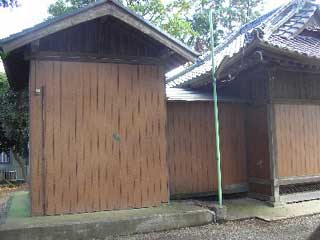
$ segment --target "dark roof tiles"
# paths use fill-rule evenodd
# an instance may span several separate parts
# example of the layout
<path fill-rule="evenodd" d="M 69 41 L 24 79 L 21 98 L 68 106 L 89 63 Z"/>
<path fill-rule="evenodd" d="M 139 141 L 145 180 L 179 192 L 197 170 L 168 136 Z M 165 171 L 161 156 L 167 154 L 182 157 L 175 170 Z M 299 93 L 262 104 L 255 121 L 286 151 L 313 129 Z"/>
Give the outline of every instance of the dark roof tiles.
<path fill-rule="evenodd" d="M 268 13 L 253 21 L 245 25 L 238 31 L 227 38 L 227 40 L 214 49 L 215 55 L 215 67 L 218 68 L 224 58 L 227 57 L 231 58 L 247 46 L 251 44 L 254 37 L 252 37 L 255 29 L 262 32 L 259 36 L 259 40 L 263 43 L 267 45 L 294 53 L 320 59 L 320 40 L 312 37 L 302 36 L 298 35 L 305 29 L 312 31 L 320 31 L 320 26 L 316 23 L 310 24 L 310 21 L 318 10 L 319 6 L 315 4 L 313 0 L 294 0 L 286 5 Z M 174 76 L 167 79 L 167 87 L 181 87 L 195 81 L 201 81 L 203 75 L 210 74 L 211 70 L 211 64 L 210 51 L 203 56 L 203 60 L 185 68 Z"/>

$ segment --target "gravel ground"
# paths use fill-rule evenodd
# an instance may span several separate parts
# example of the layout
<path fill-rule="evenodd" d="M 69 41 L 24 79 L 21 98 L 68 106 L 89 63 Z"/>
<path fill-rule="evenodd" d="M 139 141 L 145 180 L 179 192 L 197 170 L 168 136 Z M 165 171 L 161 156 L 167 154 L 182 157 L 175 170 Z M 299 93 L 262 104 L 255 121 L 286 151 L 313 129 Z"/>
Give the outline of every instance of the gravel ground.
<path fill-rule="evenodd" d="M 120 240 L 159 240 L 157 239 L 176 240 L 180 239 L 187 240 L 218 240 L 222 239 L 233 240 L 240 240 L 244 239 L 255 240 L 292 240 L 307 239 L 310 235 L 320 224 L 320 214 L 307 217 L 302 217 L 270 223 L 255 219 L 241 221 L 227 222 L 223 224 L 213 224 L 205 226 L 189 228 L 164 232 L 160 232 L 147 234 L 141 234 L 130 236 L 120 237 L 114 238 Z M 320 234 L 319 236 L 312 239 L 313 240 L 320 239 Z"/>

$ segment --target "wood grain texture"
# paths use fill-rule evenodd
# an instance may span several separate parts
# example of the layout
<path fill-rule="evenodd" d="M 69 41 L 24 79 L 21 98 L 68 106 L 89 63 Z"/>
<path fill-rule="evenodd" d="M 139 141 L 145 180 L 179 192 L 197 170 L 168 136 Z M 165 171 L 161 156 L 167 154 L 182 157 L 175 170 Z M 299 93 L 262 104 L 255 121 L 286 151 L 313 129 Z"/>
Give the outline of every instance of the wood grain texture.
<path fill-rule="evenodd" d="M 98 56 L 111 55 L 119 57 L 124 56 L 135 56 L 158 57 L 163 47 L 160 43 L 156 42 L 136 29 L 132 28 L 121 21 L 111 17 L 104 18 L 99 18 L 79 24 L 40 39 L 39 51 L 51 51 L 65 53 L 82 53 L 82 55 L 96 53 Z"/>
<path fill-rule="evenodd" d="M 269 148 L 268 129 L 267 106 L 263 105 L 261 106 L 250 106 L 248 109 L 247 134 L 247 145 L 249 177 L 257 178 L 262 179 L 270 179 L 270 161 Z"/>
<path fill-rule="evenodd" d="M 32 201 L 31 206 L 33 215 L 44 215 L 44 203 L 43 194 L 41 189 L 43 189 L 42 172 L 41 165 L 42 167 L 42 133 L 41 129 L 43 128 L 41 112 L 42 106 L 41 96 L 33 97 L 35 93 L 35 89 L 43 85 L 41 75 L 37 76 L 36 70 L 39 63 L 32 61 L 31 64 L 29 92 L 30 90 L 30 117 L 30 136 L 30 159 L 34 159 L 30 163 L 31 171 L 30 175 L 31 179 L 31 199 Z"/>
<path fill-rule="evenodd" d="M 41 97 L 31 94 L 30 142 L 31 152 L 32 196 L 32 214 L 37 215 L 50 215 L 130 208 L 157 206 L 168 199 L 166 160 L 166 146 L 165 125 L 166 113 L 164 91 L 164 79 L 163 70 L 159 67 L 155 66 L 96 63 L 86 63 L 47 61 L 32 61 L 32 66 L 30 90 L 32 94 L 36 88 L 44 86 L 44 112 L 45 116 L 44 133 L 44 162 L 41 161 L 41 105 L 40 101 Z M 42 177 L 41 173 L 41 167 L 46 166 Z"/>
<path fill-rule="evenodd" d="M 319 140 L 320 132 L 320 125 L 319 121 L 320 115 L 320 105 L 280 104 L 275 104 L 275 110 L 276 132 L 275 132 L 277 147 L 277 151 L 278 171 L 279 177 L 293 177 L 297 176 L 320 175 L 320 159 L 319 150 L 320 138 Z"/>
<path fill-rule="evenodd" d="M 320 100 L 320 85 L 319 78 L 320 74 L 301 72 L 294 72 L 286 71 L 278 69 L 274 74 L 273 82 L 272 99 L 278 99 L 305 100 Z"/>
<path fill-rule="evenodd" d="M 197 193 L 210 192 L 215 191 L 217 187 L 216 178 L 216 160 L 213 113 L 213 104 L 208 102 L 167 102 L 168 116 L 168 150 L 169 172 L 170 194 Z M 222 180 L 224 186 L 229 185 L 247 183 L 247 174 L 245 126 L 245 119 L 246 109 L 245 105 L 229 103 L 222 103 L 220 106 L 220 125 L 221 147 L 222 171 Z"/>

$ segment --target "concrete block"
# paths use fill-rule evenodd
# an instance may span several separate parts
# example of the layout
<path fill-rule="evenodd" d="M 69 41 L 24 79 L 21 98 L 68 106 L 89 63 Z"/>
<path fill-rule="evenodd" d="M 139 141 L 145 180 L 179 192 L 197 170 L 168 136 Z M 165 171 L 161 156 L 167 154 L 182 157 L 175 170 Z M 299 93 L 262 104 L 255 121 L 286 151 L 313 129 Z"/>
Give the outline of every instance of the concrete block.
<path fill-rule="evenodd" d="M 6 223 L 0 226 L 0 240 L 56 240 L 60 239 L 69 240 L 108 239 L 118 235 L 126 235 L 140 233 L 145 233 L 157 231 L 164 231 L 168 230 L 209 224 L 213 222 L 215 214 L 210 210 L 181 202 L 173 202 L 170 204 L 165 204 L 159 207 L 100 212 L 93 213 L 55 216 L 35 217 L 28 217 L 23 214 L 20 218 L 18 214 L 9 214 Z M 20 194 L 16 194 L 17 201 Z M 15 204 L 11 204 L 12 209 Z M 14 212 L 11 208 L 9 212 Z"/>
<path fill-rule="evenodd" d="M 219 204 L 213 204 L 215 203 L 208 205 L 208 208 L 213 211 L 215 212 L 216 221 L 218 222 L 223 221 L 225 221 L 227 217 L 227 207 L 224 205 L 220 206 Z"/>

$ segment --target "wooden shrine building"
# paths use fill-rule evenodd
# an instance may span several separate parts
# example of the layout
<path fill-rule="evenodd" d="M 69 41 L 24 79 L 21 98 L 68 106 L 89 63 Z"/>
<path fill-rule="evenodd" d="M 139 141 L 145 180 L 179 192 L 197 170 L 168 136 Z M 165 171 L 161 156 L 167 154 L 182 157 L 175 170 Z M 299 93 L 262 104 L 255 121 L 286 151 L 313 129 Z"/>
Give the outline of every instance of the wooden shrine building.
<path fill-rule="evenodd" d="M 31 202 L 33 215 L 52 215 L 155 206 L 168 202 L 170 197 L 214 194 L 217 190 L 210 54 L 199 57 L 197 53 L 144 20 L 114 0 L 102 0 L 74 12 L 52 19 L 4 39 L 0 40 L 0 45 L 6 72 L 11 86 L 17 90 L 29 87 L 30 115 Z M 248 192 L 250 196 L 276 203 L 320 198 L 320 50 L 320 7 L 312 0 L 294 0 L 243 26 L 215 48 L 216 75 L 218 83 L 222 172 L 223 189 L 225 193 Z M 185 65 L 165 80 L 165 73 L 181 65 L 196 60 L 194 64 Z"/>
<path fill-rule="evenodd" d="M 33 215 L 49 215 L 156 206 L 169 200 L 167 165 L 166 158 L 166 121 L 165 72 L 188 61 L 193 61 L 198 55 L 187 47 L 152 25 L 114 0 L 103 0 L 76 11 L 48 21 L 9 37 L 1 40 L 0 44 L 4 57 L 5 69 L 12 87 L 21 90 L 29 85 L 30 105 L 30 152 L 31 174 L 31 202 Z"/>
<path fill-rule="evenodd" d="M 320 8 L 314 1 L 302 0 L 293 0 L 287 4 L 243 26 L 239 31 L 232 34 L 215 49 L 216 76 L 218 81 L 222 175 L 224 192 L 248 192 L 251 197 L 268 200 L 273 203 L 299 201 L 320 198 L 320 28 Z M 216 169 L 212 94 L 211 60 L 209 52 L 179 73 L 167 78 L 168 112 L 168 155 L 171 193 L 178 195 L 199 195 L 216 192 Z"/>

